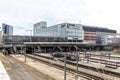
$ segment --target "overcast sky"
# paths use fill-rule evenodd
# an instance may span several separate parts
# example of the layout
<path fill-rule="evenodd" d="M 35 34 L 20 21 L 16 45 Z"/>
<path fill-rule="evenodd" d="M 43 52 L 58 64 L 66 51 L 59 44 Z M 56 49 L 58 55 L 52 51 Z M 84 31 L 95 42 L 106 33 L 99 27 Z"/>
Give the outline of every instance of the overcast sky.
<path fill-rule="evenodd" d="M 118 31 L 119 34 L 120 30 L 120 0 L 0 0 L 0 24 L 2 27 L 2 23 L 6 23 L 11 25 L 14 26 L 14 34 L 18 34 L 23 35 L 30 34 L 30 32 L 25 31 L 28 30 L 33 29 L 33 24 L 42 21 L 47 21 L 49 26 L 56 24 L 65 22 L 80 23 L 87 25 L 105 27 L 112 29 L 114 29 Z"/>

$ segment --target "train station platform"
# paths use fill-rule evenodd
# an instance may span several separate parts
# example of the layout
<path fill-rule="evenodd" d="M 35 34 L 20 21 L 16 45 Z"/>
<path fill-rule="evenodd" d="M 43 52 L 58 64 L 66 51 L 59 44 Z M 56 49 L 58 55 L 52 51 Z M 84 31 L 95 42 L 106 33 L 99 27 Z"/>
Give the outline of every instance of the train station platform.
<path fill-rule="evenodd" d="M 10 80 L 10 78 L 8 74 L 3 65 L 1 61 L 0 62 L 0 80 Z"/>

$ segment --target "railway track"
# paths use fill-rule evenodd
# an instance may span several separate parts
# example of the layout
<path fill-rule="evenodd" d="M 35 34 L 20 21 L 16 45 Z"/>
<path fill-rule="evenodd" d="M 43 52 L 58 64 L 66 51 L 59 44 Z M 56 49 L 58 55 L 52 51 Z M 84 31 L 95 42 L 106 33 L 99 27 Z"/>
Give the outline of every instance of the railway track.
<path fill-rule="evenodd" d="M 93 57 L 89 58 L 91 63 L 92 62 L 98 63 L 101 62 L 101 64 L 106 64 L 106 61 L 98 58 L 99 59 L 96 58 L 91 58 Z M 118 65 L 116 66 L 120 67 L 120 62 L 116 64 Z M 115 62 L 114 61 L 114 63 L 115 63 Z"/>
<path fill-rule="evenodd" d="M 84 68 L 88 69 L 88 67 L 91 71 L 92 70 L 103 73 L 104 72 L 106 74 L 111 74 L 117 77 L 119 77 L 120 77 L 119 74 L 120 76 L 120 73 L 115 72 L 107 70 L 102 68 L 103 69 L 99 68 L 96 68 L 92 66 L 82 65 L 84 64 L 78 64 L 78 66 Z M 43 57 L 43 58 L 47 59 L 54 60 L 55 58 L 51 56 L 46 56 L 38 54 L 35 54 L 35 56 Z M 76 66 L 76 62 L 74 61 L 72 61 L 66 60 L 67 64 L 73 65 Z M 88 61 L 92 62 L 99 63 L 99 58 L 98 60 L 90 58 L 90 60 Z M 56 59 L 63 62 L 64 62 L 64 60 L 60 58 Z M 105 64 L 105 62 L 102 62 L 102 64 Z M 117 65 L 119 65 L 118 63 Z M 94 60 L 94 61 L 93 62 L 93 60 Z"/>
<path fill-rule="evenodd" d="M 103 73 L 94 71 L 94 69 L 88 70 L 88 68 L 86 68 L 86 69 L 80 66 L 78 67 L 80 68 L 78 72 L 81 76 L 82 76 L 88 79 L 89 80 L 93 79 L 96 80 L 103 80 L 107 79 L 108 80 L 109 79 L 110 80 L 110 75 Z M 43 56 L 39 56 L 41 55 L 36 54 L 36 56 L 30 55 L 25 55 L 28 57 L 36 60 L 41 61 L 48 64 L 52 64 L 52 66 L 59 68 L 63 70 L 64 66 L 63 64 L 64 64 L 62 60 L 61 63 L 57 63 L 59 62 L 55 63 L 57 62 L 51 57 Z M 77 70 L 75 70 L 75 66 L 74 63 L 68 63 L 68 62 L 67 60 L 68 65 L 67 63 L 67 71 L 72 71 L 73 73 Z M 120 78 L 116 77 L 117 79 L 115 80 L 119 80 Z"/>
<path fill-rule="evenodd" d="M 34 57 L 30 55 L 26 55 L 27 57 L 37 60 L 46 64 L 52 66 L 61 70 L 64 70 L 64 65 L 54 63 L 50 61 L 43 59 Z M 98 77 L 92 76 L 94 75 L 89 75 L 85 73 L 79 71 L 78 77 L 79 76 L 80 76 L 86 79 L 90 80 L 94 79 L 92 80 L 105 80 L 103 79 Z M 67 72 L 73 73 L 74 74 L 75 73 L 75 69 L 72 69 L 67 67 Z M 82 75 L 81 76 L 81 74 L 82 74 Z M 86 75 L 87 75 L 87 76 L 86 77 Z"/>
<path fill-rule="evenodd" d="M 101 57 L 105 58 L 109 58 L 109 56 L 105 55 L 106 56 L 95 54 L 89 54 L 92 56 Z M 110 56 L 110 59 L 116 59 L 120 60 L 120 57 Z"/>

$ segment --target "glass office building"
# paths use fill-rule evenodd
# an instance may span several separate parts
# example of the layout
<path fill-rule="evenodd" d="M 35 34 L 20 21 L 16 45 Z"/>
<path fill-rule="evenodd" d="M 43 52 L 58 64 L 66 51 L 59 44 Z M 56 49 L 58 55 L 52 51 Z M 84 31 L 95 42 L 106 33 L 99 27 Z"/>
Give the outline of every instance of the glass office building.
<path fill-rule="evenodd" d="M 59 24 L 48 27 L 47 28 L 47 23 L 43 22 L 39 22 L 39 23 L 34 24 L 34 29 L 33 27 L 34 31 L 34 36 L 39 36 L 52 37 L 67 38 L 69 40 L 79 40 L 83 41 L 84 39 L 84 32 L 81 24 L 64 23 L 60 24 Z"/>
<path fill-rule="evenodd" d="M 94 32 L 96 36 L 96 44 L 102 44 L 101 37 L 105 35 L 112 35 L 117 33 L 116 30 L 114 30 L 106 28 L 93 26 L 83 25 L 84 34 L 90 32 L 88 33 L 93 32 Z"/>
<path fill-rule="evenodd" d="M 4 34 L 9 35 L 13 35 L 13 26 L 3 23 L 2 26 L 3 35 Z"/>

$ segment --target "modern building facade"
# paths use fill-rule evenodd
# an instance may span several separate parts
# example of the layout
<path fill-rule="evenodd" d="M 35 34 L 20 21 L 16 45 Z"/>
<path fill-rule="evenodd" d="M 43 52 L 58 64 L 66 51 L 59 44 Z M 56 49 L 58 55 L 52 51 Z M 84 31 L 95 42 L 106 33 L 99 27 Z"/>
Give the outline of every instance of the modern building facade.
<path fill-rule="evenodd" d="M 84 41 L 87 42 L 96 44 L 96 33 L 95 32 L 91 32 L 85 31 L 84 34 Z"/>
<path fill-rule="evenodd" d="M 39 36 L 40 35 L 40 31 L 43 31 L 41 29 L 47 28 L 47 22 L 42 21 L 40 22 L 39 22 L 33 25 L 33 35 L 35 36 Z"/>
<path fill-rule="evenodd" d="M 120 34 L 113 34 L 115 35 L 111 34 L 113 35 L 106 35 L 102 36 L 101 40 L 103 45 L 119 45 L 120 43 Z"/>
<path fill-rule="evenodd" d="M 95 37 L 94 38 L 93 41 L 96 41 L 96 44 L 102 44 L 101 37 L 105 35 L 112 35 L 112 34 L 116 34 L 116 30 L 112 30 L 107 28 L 97 27 L 96 26 L 87 26 L 87 25 L 83 25 L 84 34 L 85 36 L 84 37 L 88 37 L 88 35 L 86 36 L 86 33 L 89 33 L 89 36 L 90 34 Z M 84 40 L 88 40 L 88 41 L 91 40 L 91 37 L 89 39 L 88 38 L 87 39 L 86 38 Z M 92 33 L 92 34 L 91 33 Z"/>
<path fill-rule="evenodd" d="M 13 26 L 3 23 L 2 26 L 2 28 L 3 34 L 8 35 L 13 35 Z"/>
<path fill-rule="evenodd" d="M 72 40 L 70 41 L 75 40 L 77 41 L 78 40 L 82 41 L 84 38 L 84 32 L 81 24 L 76 24 L 66 23 L 58 24 L 53 26 L 47 27 L 47 23 L 45 22 L 42 22 L 34 24 L 34 36 L 39 36 L 52 37 L 56 37 L 67 38 L 67 40 Z"/>
<path fill-rule="evenodd" d="M 38 36 L 49 37 L 56 37 L 67 38 L 67 40 L 80 40 L 86 42 L 88 42 L 96 44 L 102 44 L 102 40 L 101 42 L 102 38 L 101 37 L 105 35 L 109 35 L 116 34 L 116 30 L 114 30 L 106 28 L 93 26 L 89 26 L 80 24 L 76 24 L 66 23 L 58 24 L 53 26 L 47 27 L 47 23 L 43 21 L 35 24 L 34 25 L 34 36 Z"/>
<path fill-rule="evenodd" d="M 2 39 L 3 35 L 1 30 L 0 33 L 0 48 L 2 44 Z"/>

